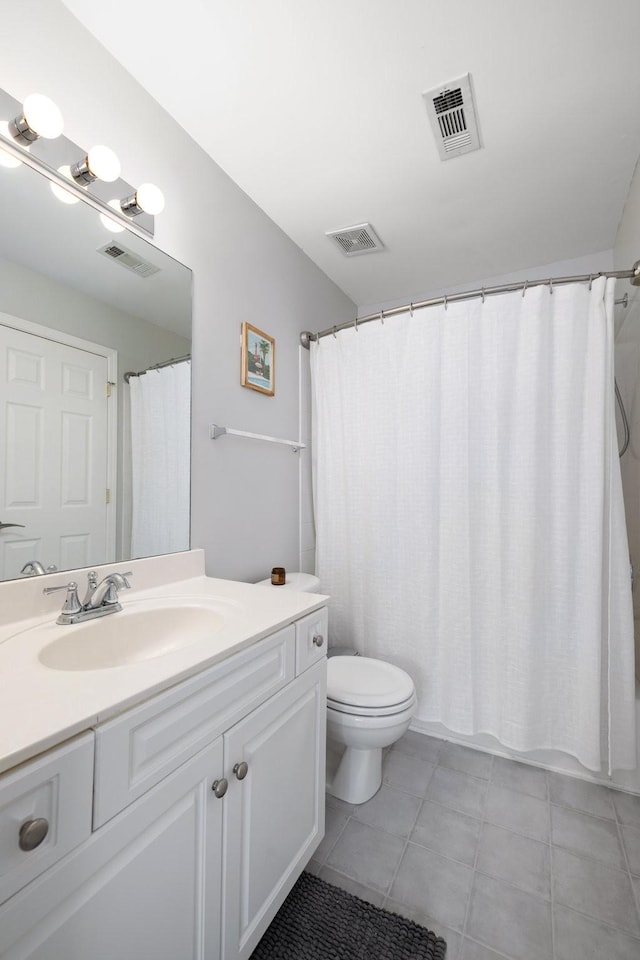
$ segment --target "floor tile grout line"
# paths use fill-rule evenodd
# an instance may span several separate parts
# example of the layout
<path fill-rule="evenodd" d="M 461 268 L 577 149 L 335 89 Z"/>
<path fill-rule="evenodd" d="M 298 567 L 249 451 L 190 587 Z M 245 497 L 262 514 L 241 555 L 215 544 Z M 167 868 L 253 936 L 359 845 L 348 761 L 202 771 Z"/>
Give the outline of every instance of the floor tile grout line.
<path fill-rule="evenodd" d="M 631 872 L 630 865 L 623 832 L 623 825 L 620 821 L 616 819 L 616 823 L 618 834 L 618 839 L 626 866 L 628 876 L 631 887 L 632 896 L 634 900 L 636 908 L 637 919 L 640 925 L 640 884 L 637 890 L 633 880 L 633 876 Z"/>
<path fill-rule="evenodd" d="M 478 940 L 474 937 L 466 936 L 461 942 L 461 952 L 465 940 L 471 943 L 477 944 L 485 949 L 489 949 L 500 960 L 513 960 L 515 959 L 494 948 L 487 948 L 485 944 Z"/>
<path fill-rule="evenodd" d="M 580 917 L 588 920 L 597 925 L 601 925 L 609 930 L 622 934 L 640 945 L 640 933 L 634 933 L 627 928 L 616 925 L 593 914 L 586 912 L 559 900 L 556 906 L 571 913 L 574 913 Z"/>
<path fill-rule="evenodd" d="M 404 845 L 401 856 L 399 860 L 388 887 L 385 897 L 385 902 L 390 895 L 394 883 L 407 850 L 410 840 L 411 834 L 415 828 L 416 824 L 426 800 L 426 794 L 434 772 L 435 772 L 435 764 L 425 788 L 425 792 L 417 811 L 415 819 L 406 839 Z"/>
<path fill-rule="evenodd" d="M 339 831 L 337 836 L 334 842 L 327 853 L 323 862 L 322 866 L 328 865 L 327 862 L 329 857 L 333 852 L 337 844 L 341 838 L 348 823 L 351 818 L 351 814 L 347 814 L 346 819 L 344 823 Z"/>
<path fill-rule="evenodd" d="M 550 904 L 551 936 L 551 951 L 553 960 L 556 960 L 555 931 L 555 906 L 554 883 L 554 855 L 552 811 L 551 794 L 551 786 L 549 782 L 549 777 L 545 776 L 547 788 L 548 831 L 549 863 L 549 882 Z"/>
<path fill-rule="evenodd" d="M 483 810 L 483 814 L 480 820 L 480 825 L 472 870 L 471 879 L 462 930 L 462 937 L 460 951 L 461 956 L 466 935 L 471 903 L 476 877 L 478 874 L 477 867 L 483 827 L 485 822 L 486 810 L 488 799 L 489 787 L 491 783 L 491 778 L 490 778 L 484 799 Z M 492 757 L 491 768 L 491 774 L 492 776 L 495 764 Z"/>

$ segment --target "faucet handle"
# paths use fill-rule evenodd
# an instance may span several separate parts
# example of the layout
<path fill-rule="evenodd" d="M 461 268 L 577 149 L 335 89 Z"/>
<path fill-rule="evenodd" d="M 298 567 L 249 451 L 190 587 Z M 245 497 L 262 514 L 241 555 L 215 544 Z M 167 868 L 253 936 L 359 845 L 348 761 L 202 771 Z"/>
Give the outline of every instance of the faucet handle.
<path fill-rule="evenodd" d="M 87 588 L 82 604 L 84 608 L 90 603 L 92 595 L 98 584 L 97 572 L 94 570 L 90 570 L 87 575 L 88 579 Z"/>
<path fill-rule="evenodd" d="M 74 581 L 70 581 L 69 583 L 57 586 L 49 587 L 43 589 L 43 594 L 47 595 L 61 590 L 66 589 L 67 593 L 62 609 L 61 613 L 70 614 L 76 614 L 80 612 L 82 608 L 78 595 L 78 584 Z"/>

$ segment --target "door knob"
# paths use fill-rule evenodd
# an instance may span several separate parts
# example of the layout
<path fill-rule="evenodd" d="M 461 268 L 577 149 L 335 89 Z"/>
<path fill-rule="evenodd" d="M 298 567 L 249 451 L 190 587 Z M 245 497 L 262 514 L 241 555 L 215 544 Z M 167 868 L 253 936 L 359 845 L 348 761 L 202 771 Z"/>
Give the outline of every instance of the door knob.
<path fill-rule="evenodd" d="M 312 641 L 314 645 L 318 647 L 319 648 L 323 646 L 324 640 L 323 636 L 319 634 L 318 634 L 314 636 Z"/>
<path fill-rule="evenodd" d="M 247 776 L 248 770 L 248 765 L 245 761 L 241 761 L 243 762 L 236 763 L 233 768 L 233 772 L 238 780 L 243 780 Z"/>
<path fill-rule="evenodd" d="M 212 790 L 214 794 L 217 798 L 222 798 L 226 794 L 228 787 L 228 782 L 226 778 L 221 778 L 214 781 L 212 785 Z"/>
<path fill-rule="evenodd" d="M 27 852 L 33 850 L 43 842 L 47 835 L 49 828 L 49 824 L 47 820 L 43 818 L 38 818 L 22 823 L 19 833 L 19 845 L 20 849 Z"/>

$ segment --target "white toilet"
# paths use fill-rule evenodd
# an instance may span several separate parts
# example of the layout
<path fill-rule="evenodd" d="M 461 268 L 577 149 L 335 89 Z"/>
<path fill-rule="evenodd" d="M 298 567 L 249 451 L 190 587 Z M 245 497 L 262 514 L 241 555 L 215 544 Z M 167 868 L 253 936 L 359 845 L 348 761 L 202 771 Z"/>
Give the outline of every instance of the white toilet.
<path fill-rule="evenodd" d="M 379 790 L 382 780 L 382 751 L 401 737 L 408 729 L 416 704 L 416 695 L 413 681 L 405 671 L 385 661 L 366 657 L 342 655 L 332 656 L 330 648 L 327 672 L 327 793 L 352 804 L 365 803 Z M 288 573 L 285 584 L 274 589 L 294 589 L 306 592 L 320 592 L 320 580 L 311 574 Z M 270 579 L 260 583 L 271 586 Z"/>

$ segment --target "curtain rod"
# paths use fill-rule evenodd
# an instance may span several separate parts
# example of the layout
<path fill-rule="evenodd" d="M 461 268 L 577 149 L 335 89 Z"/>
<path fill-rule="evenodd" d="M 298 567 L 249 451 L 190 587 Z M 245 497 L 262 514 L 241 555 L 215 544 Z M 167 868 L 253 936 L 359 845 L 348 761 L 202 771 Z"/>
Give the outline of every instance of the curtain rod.
<path fill-rule="evenodd" d="M 159 362 L 150 366 L 144 370 L 138 371 L 137 372 L 129 371 L 125 372 L 123 376 L 124 381 L 128 384 L 131 377 L 138 377 L 143 375 L 150 371 L 192 360 L 190 355 L 186 355 L 181 357 Z"/>
<path fill-rule="evenodd" d="M 637 260 L 631 270 L 603 272 L 583 275 L 520 281 L 512 283 L 490 286 L 415 302 L 381 311 L 338 324 L 314 334 L 309 331 L 303 331 L 300 335 L 300 344 L 308 350 L 311 341 L 317 341 L 322 338 L 352 327 L 358 328 L 361 324 L 376 320 L 383 321 L 387 318 L 408 312 L 412 314 L 413 310 L 429 306 L 444 305 L 446 310 L 448 303 L 458 302 L 480 297 L 484 300 L 485 296 L 508 292 L 512 292 L 522 289 L 524 293 L 528 287 L 548 285 L 553 294 L 553 286 L 579 282 L 589 282 L 590 286 L 593 280 L 602 277 L 621 279 L 629 279 L 633 285 L 640 286 L 640 260 Z"/>

